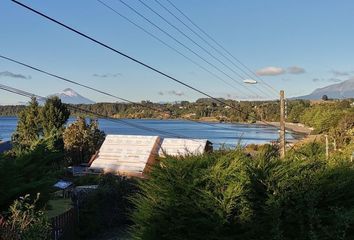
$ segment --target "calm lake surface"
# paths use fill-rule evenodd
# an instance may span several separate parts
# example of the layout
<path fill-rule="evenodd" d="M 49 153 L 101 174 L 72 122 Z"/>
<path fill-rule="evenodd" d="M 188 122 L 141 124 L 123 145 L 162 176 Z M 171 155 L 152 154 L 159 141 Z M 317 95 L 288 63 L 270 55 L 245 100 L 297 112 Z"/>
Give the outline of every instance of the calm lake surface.
<path fill-rule="evenodd" d="M 188 121 L 180 120 L 153 120 L 131 119 L 124 119 L 125 122 L 131 125 L 127 125 L 119 121 L 112 121 L 104 119 L 99 119 L 99 127 L 107 134 L 118 134 L 141 135 L 158 135 L 162 137 L 177 137 L 174 135 L 181 135 L 181 137 L 192 138 L 207 139 L 212 142 L 215 149 L 224 144 L 231 147 L 239 143 L 244 144 L 249 144 L 253 143 L 257 144 L 261 143 L 265 143 L 277 140 L 278 136 L 278 128 L 253 124 L 240 124 L 218 123 L 207 123 L 214 126 L 206 125 Z M 13 132 L 16 128 L 17 122 L 17 117 L 0 117 L 0 139 L 5 141 L 10 139 Z M 287 136 L 287 140 L 292 140 L 296 136 L 290 132 Z M 149 131 L 148 128 L 157 129 L 163 133 L 157 133 Z M 132 125 L 140 126 L 147 129 L 140 129 L 136 128 Z M 69 123 L 73 122 L 76 118 L 70 118 L 68 122 Z"/>

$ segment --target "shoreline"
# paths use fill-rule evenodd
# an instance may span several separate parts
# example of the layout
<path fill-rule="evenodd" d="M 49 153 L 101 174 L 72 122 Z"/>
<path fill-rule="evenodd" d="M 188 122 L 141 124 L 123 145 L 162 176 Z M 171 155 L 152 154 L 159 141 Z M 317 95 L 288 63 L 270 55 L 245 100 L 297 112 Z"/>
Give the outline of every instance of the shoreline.
<path fill-rule="evenodd" d="M 285 125 L 286 130 L 289 130 L 297 134 L 304 135 L 310 135 L 313 130 L 313 128 L 306 126 L 305 125 L 300 123 L 296 123 L 286 122 Z M 267 123 L 275 127 L 279 127 L 280 125 L 280 123 L 278 122 L 269 122 Z M 263 125 L 268 125 L 263 122 L 257 121 L 256 124 Z"/>

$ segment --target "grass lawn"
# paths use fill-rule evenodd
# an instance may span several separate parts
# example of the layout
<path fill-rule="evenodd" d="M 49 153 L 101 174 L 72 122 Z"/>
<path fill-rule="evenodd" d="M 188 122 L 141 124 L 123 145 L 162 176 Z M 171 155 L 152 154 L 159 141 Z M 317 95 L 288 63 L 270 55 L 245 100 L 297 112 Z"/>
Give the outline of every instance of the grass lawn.
<path fill-rule="evenodd" d="M 47 217 L 50 218 L 57 216 L 65 212 L 71 208 L 71 204 L 72 202 L 70 198 L 65 198 L 67 199 L 62 198 L 58 198 L 58 199 L 49 200 L 48 205 L 46 212 Z"/>

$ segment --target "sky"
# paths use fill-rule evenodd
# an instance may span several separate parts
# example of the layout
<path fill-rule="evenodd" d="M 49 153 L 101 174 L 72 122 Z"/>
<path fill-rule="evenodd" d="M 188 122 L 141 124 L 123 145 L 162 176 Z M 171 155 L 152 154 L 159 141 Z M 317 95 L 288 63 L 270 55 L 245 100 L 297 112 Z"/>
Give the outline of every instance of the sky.
<path fill-rule="evenodd" d="M 213 42 L 195 28 L 166 0 L 157 0 L 205 39 L 201 39 L 165 10 L 154 0 L 123 0 L 177 40 L 177 42 L 137 15 L 118 0 L 101 0 L 118 12 L 124 15 L 189 58 L 192 62 L 164 45 L 96 0 L 57 1 L 21 0 L 21 2 L 58 20 L 122 52 L 156 68 L 212 96 L 236 99 L 273 99 L 278 97 L 276 93 L 265 85 L 269 85 L 276 90 L 284 89 L 287 98 L 311 93 L 314 89 L 353 78 L 354 74 L 354 0 L 299 0 L 295 1 L 273 0 L 169 0 L 195 23 L 254 73 L 251 73 L 228 55 Z M 8 0 L 3 0 L 0 4 L 0 55 L 12 58 L 30 65 L 133 101 L 149 100 L 159 102 L 188 100 L 193 101 L 204 96 L 166 78 L 51 22 Z M 80 94 L 96 102 L 113 102 L 117 100 L 78 86 L 56 79 L 4 60 L 0 58 L 0 83 L 39 95 L 44 96 L 59 92 L 66 88 L 72 88 Z M 0 104 L 14 104 L 28 100 L 23 97 L 0 91 Z M 152 8 L 190 38 L 189 39 L 165 22 L 140 2 Z M 242 82 L 251 77 L 258 80 L 258 84 L 250 85 Z"/>

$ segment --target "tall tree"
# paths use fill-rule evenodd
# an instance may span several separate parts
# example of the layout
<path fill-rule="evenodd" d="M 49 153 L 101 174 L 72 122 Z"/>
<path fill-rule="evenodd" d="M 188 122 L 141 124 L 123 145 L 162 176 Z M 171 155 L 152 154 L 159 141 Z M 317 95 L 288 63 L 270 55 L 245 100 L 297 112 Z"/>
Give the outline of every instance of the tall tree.
<path fill-rule="evenodd" d="M 70 163 L 78 164 L 83 162 L 87 162 L 89 159 L 101 145 L 104 139 L 105 135 L 103 131 L 99 130 L 98 126 L 97 121 L 90 120 L 90 124 L 87 124 L 85 118 L 78 117 L 75 123 L 72 124 L 66 128 L 63 134 L 64 142 L 64 147 L 68 155 Z"/>
<path fill-rule="evenodd" d="M 42 133 L 42 129 L 40 120 L 39 107 L 36 98 L 32 98 L 27 107 L 22 111 L 20 113 L 18 117 L 18 124 L 16 130 L 12 136 L 12 140 L 15 146 L 17 147 L 26 149 L 33 145 L 37 141 L 38 141 Z"/>
<path fill-rule="evenodd" d="M 70 111 L 68 109 L 65 104 L 62 103 L 60 99 L 56 96 L 48 99 L 47 100 L 44 106 L 41 111 L 41 118 L 44 136 L 44 137 L 48 137 L 54 133 L 54 134 L 59 132 L 60 133 L 63 131 L 64 125 L 67 121 L 70 115 Z"/>

